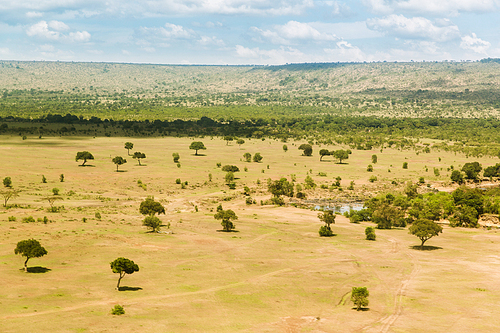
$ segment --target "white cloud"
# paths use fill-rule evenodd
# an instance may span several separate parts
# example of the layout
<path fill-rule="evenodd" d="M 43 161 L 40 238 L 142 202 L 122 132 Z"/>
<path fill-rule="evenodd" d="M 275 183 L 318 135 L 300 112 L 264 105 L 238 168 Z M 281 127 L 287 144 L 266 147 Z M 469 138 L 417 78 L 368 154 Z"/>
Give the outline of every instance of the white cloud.
<path fill-rule="evenodd" d="M 460 37 L 459 28 L 448 20 L 442 20 L 433 22 L 426 18 L 420 17 L 408 18 L 402 15 L 390 15 L 384 18 L 375 18 L 366 20 L 368 28 L 376 31 L 383 32 L 396 37 L 406 39 L 421 39 L 442 42 L 452 40 Z"/>
<path fill-rule="evenodd" d="M 325 4 L 326 5 L 332 8 L 331 10 L 331 14 L 335 17 L 348 17 L 353 15 L 353 13 L 350 7 L 346 4 L 342 2 L 336 1 L 326 1 Z"/>
<path fill-rule="evenodd" d="M 333 34 L 325 32 L 321 32 L 314 28 L 310 24 L 294 21 L 290 21 L 283 25 L 275 25 L 272 30 L 263 30 L 256 27 L 252 27 L 251 30 L 257 33 L 261 36 L 275 44 L 293 44 L 298 42 L 303 43 L 309 41 L 335 41 L 339 39 Z"/>
<path fill-rule="evenodd" d="M 219 46 L 223 46 L 225 45 L 224 41 L 215 37 L 216 36 L 211 37 L 205 36 L 201 36 L 201 37 L 198 41 L 199 44 L 206 46 L 212 45 Z"/>
<path fill-rule="evenodd" d="M 148 40 L 163 40 L 186 39 L 193 39 L 197 37 L 196 33 L 192 29 L 187 29 L 182 26 L 169 23 L 166 23 L 164 27 L 142 27 L 138 30 L 141 35 L 140 38 L 144 38 Z"/>
<path fill-rule="evenodd" d="M 65 23 L 58 21 L 51 21 L 47 23 L 46 21 L 41 21 L 31 26 L 26 30 L 26 34 L 31 37 L 37 37 L 56 41 L 69 42 L 86 42 L 90 40 L 91 36 L 87 31 L 81 31 L 71 32 L 66 35 L 61 32 L 71 29 Z"/>
<path fill-rule="evenodd" d="M 323 51 L 329 55 L 329 60 L 327 61 L 354 62 L 365 61 L 368 59 L 367 55 L 363 52 L 357 47 L 353 46 L 346 41 L 342 40 L 336 43 L 337 48 L 327 48 Z"/>
<path fill-rule="evenodd" d="M 462 40 L 460 44 L 460 47 L 467 50 L 471 50 L 477 53 L 486 54 L 486 51 L 490 48 L 491 44 L 490 42 L 486 41 L 483 40 L 477 37 L 475 33 L 470 34 L 472 35 L 467 35 L 462 37 Z"/>
<path fill-rule="evenodd" d="M 0 55 L 5 56 L 12 54 L 11 53 L 11 52 L 9 48 L 0 48 Z"/>
<path fill-rule="evenodd" d="M 388 14 L 396 12 L 403 12 L 440 15 L 456 15 L 461 12 L 465 12 L 482 13 L 498 11 L 500 8 L 500 0 L 363 0 L 363 3 L 373 11 L 373 12 L 381 14 Z"/>
<path fill-rule="evenodd" d="M 42 13 L 38 12 L 31 11 L 26 13 L 26 17 L 31 18 L 35 18 L 42 17 L 43 15 Z"/>
<path fill-rule="evenodd" d="M 236 54 L 239 58 L 243 58 L 253 63 L 260 64 L 280 64 L 296 62 L 302 62 L 309 61 L 309 57 L 300 51 L 296 49 L 288 47 L 281 47 L 278 49 L 265 50 L 258 48 L 249 48 L 239 45 L 235 47 Z"/>

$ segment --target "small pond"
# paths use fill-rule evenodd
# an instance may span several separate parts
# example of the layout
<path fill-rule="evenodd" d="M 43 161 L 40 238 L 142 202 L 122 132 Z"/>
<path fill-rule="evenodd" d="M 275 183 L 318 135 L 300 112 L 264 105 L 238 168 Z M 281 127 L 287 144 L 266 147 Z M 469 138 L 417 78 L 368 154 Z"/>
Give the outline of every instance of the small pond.
<path fill-rule="evenodd" d="M 361 203 L 351 203 L 349 204 L 345 204 L 329 205 L 323 206 L 317 205 L 313 208 L 316 210 L 329 210 L 333 211 L 338 214 L 345 214 L 343 213 L 348 212 L 351 210 L 355 211 L 359 211 L 363 209 L 363 204 Z"/>

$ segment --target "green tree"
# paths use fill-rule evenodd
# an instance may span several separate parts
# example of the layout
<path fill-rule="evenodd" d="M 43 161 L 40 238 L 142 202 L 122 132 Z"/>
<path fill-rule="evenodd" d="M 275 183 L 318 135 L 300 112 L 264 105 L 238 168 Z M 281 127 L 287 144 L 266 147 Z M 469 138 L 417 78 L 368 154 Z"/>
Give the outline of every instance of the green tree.
<path fill-rule="evenodd" d="M 172 155 L 174 163 L 178 163 L 180 158 L 180 157 L 179 153 L 174 152 Z"/>
<path fill-rule="evenodd" d="M 298 149 L 303 151 L 303 156 L 312 156 L 312 154 L 313 150 L 311 145 L 309 144 L 301 144 Z"/>
<path fill-rule="evenodd" d="M 319 231 L 319 235 L 323 237 L 328 237 L 333 236 L 333 233 L 331 229 L 331 224 L 335 224 L 335 220 L 336 216 L 333 212 L 334 211 L 322 211 L 324 212 L 318 214 L 318 218 L 326 225 L 320 227 Z"/>
<path fill-rule="evenodd" d="M 236 143 L 240 146 L 241 149 L 241 145 L 245 143 L 245 140 L 241 139 L 237 139 Z"/>
<path fill-rule="evenodd" d="M 367 172 L 373 172 L 373 167 L 370 163 L 367 168 Z"/>
<path fill-rule="evenodd" d="M 235 173 L 233 172 L 238 172 L 240 171 L 238 167 L 234 165 L 225 165 L 222 167 L 222 171 L 226 172 L 230 172 L 228 171 Z"/>
<path fill-rule="evenodd" d="M 119 305 L 115 305 L 113 309 L 111 310 L 111 314 L 114 315 L 121 315 L 125 314 L 125 311 L 123 307 Z"/>
<path fill-rule="evenodd" d="M 272 181 L 270 178 L 268 181 L 268 190 L 274 197 L 270 200 L 275 204 L 280 205 L 284 205 L 284 200 L 281 196 L 293 197 L 294 189 L 293 182 L 289 182 L 284 177 L 279 180 Z"/>
<path fill-rule="evenodd" d="M 372 221 L 377 224 L 377 229 L 390 229 L 394 226 L 399 227 L 404 227 L 405 223 L 403 218 L 405 213 L 400 209 L 386 203 L 382 203 L 384 204 L 379 205 L 372 215 Z"/>
<path fill-rule="evenodd" d="M 365 232 L 366 240 L 371 240 L 375 241 L 376 239 L 375 228 L 371 227 L 366 227 Z"/>
<path fill-rule="evenodd" d="M 3 185 L 8 188 L 12 187 L 12 182 L 11 177 L 5 177 L 3 180 Z"/>
<path fill-rule="evenodd" d="M 442 231 L 442 227 L 433 221 L 426 219 L 418 219 L 409 227 L 409 233 L 418 237 L 421 241 L 420 249 L 423 249 L 424 243 L 431 238 L 439 235 Z"/>
<path fill-rule="evenodd" d="M 139 152 L 134 152 L 133 157 L 133 158 L 138 160 L 139 165 L 141 165 L 141 159 L 147 158 L 145 157 L 147 156 L 143 153 Z"/>
<path fill-rule="evenodd" d="M 347 159 L 349 158 L 350 150 L 345 150 L 339 149 L 341 150 L 336 150 L 332 152 L 332 155 L 339 160 L 339 164 L 342 164 L 342 161 Z"/>
<path fill-rule="evenodd" d="M 229 209 L 224 211 L 220 205 L 220 210 L 218 207 L 217 212 L 213 217 L 217 220 L 221 220 L 221 224 L 223 228 L 223 231 L 228 232 L 234 229 L 235 227 L 234 223 L 230 220 L 237 220 L 238 218 L 235 213 L 235 212 Z"/>
<path fill-rule="evenodd" d="M 258 163 L 262 161 L 263 158 L 260 153 L 255 153 L 253 157 L 253 161 Z"/>
<path fill-rule="evenodd" d="M 162 224 L 161 220 L 156 216 L 146 216 L 144 220 L 143 221 L 143 226 L 145 226 L 149 228 L 154 233 L 160 230 L 160 228 Z"/>
<path fill-rule="evenodd" d="M 159 202 L 154 201 L 154 197 L 150 196 L 140 203 L 139 211 L 142 215 L 146 215 L 153 216 L 156 214 L 165 214 L 165 209 L 163 205 Z"/>
<path fill-rule="evenodd" d="M 127 274 L 132 274 L 135 272 L 139 271 L 139 266 L 133 262 L 133 261 L 126 258 L 121 257 L 116 259 L 112 262 L 110 264 L 113 273 L 118 273 L 119 277 L 116 288 L 118 290 L 120 290 L 120 283 L 122 278 Z"/>
<path fill-rule="evenodd" d="M 127 153 L 130 157 L 130 153 L 129 153 L 132 148 L 133 150 L 134 144 L 131 142 L 126 142 L 124 146 L 125 149 L 127 149 Z"/>
<path fill-rule="evenodd" d="M 328 156 L 332 154 L 331 153 L 329 150 L 325 149 L 321 149 L 319 152 L 320 156 L 320 161 L 322 161 L 322 159 L 324 156 Z"/>
<path fill-rule="evenodd" d="M 206 148 L 202 142 L 196 141 L 194 141 L 190 144 L 189 149 L 195 150 L 195 155 L 198 155 L 198 150 L 206 150 Z"/>
<path fill-rule="evenodd" d="M 408 169 L 408 162 L 404 162 L 403 165 L 403 169 Z"/>
<path fill-rule="evenodd" d="M 479 174 L 482 169 L 482 166 L 477 162 L 471 162 L 469 163 L 465 163 L 463 167 L 462 166 L 462 170 L 465 174 L 467 179 L 475 180 L 477 179 Z"/>
<path fill-rule="evenodd" d="M 118 172 L 118 168 L 119 166 L 124 164 L 127 163 L 126 159 L 125 159 L 120 156 L 117 156 L 112 159 L 112 162 L 116 165 L 117 169 L 116 171 Z"/>
<path fill-rule="evenodd" d="M 94 160 L 94 156 L 89 152 L 87 151 L 83 151 L 81 152 L 77 152 L 77 154 L 75 159 L 78 163 L 79 160 L 83 160 L 83 162 L 81 166 L 84 166 L 88 159 L 89 160 Z"/>
<path fill-rule="evenodd" d="M 252 157 L 250 153 L 246 152 L 243 156 L 246 162 L 251 162 L 251 157 Z"/>
<path fill-rule="evenodd" d="M 283 147 L 283 151 L 286 152 L 287 152 L 288 148 L 286 144 L 284 144 Z"/>
<path fill-rule="evenodd" d="M 33 239 L 27 239 L 29 240 L 24 240 L 17 243 L 17 246 L 14 251 L 16 255 L 19 254 L 27 258 L 24 263 L 24 271 L 26 272 L 28 271 L 27 267 L 27 263 L 30 258 L 36 258 L 41 257 L 47 254 L 47 252 L 45 248 L 41 246 L 41 245 L 37 240 Z"/>
<path fill-rule="evenodd" d="M 226 141 L 226 145 L 228 145 L 230 141 L 232 141 L 235 139 L 231 136 L 225 136 L 223 139 Z"/>
<path fill-rule="evenodd" d="M 235 177 L 233 172 L 230 171 L 226 173 L 225 178 L 226 184 L 231 184 L 229 183 L 233 182 Z"/>
<path fill-rule="evenodd" d="M 357 311 L 358 311 L 363 307 L 365 307 L 369 305 L 369 299 L 368 301 L 369 294 L 369 290 L 365 287 L 352 287 L 351 297 L 351 301 L 353 302 L 356 307 Z"/>
<path fill-rule="evenodd" d="M 464 178 L 462 173 L 458 170 L 453 170 L 452 174 L 451 175 L 451 179 L 452 181 L 457 183 L 458 184 L 463 184 L 464 182 Z"/>
<path fill-rule="evenodd" d="M 373 154 L 371 158 L 373 164 L 376 164 L 378 162 L 378 158 L 376 154 Z"/>
<path fill-rule="evenodd" d="M 1 194 L 4 199 L 4 203 L 3 206 L 6 207 L 7 207 L 8 201 L 11 199 L 19 196 L 19 191 L 11 188 L 3 190 L 0 190 L 0 196 Z"/>

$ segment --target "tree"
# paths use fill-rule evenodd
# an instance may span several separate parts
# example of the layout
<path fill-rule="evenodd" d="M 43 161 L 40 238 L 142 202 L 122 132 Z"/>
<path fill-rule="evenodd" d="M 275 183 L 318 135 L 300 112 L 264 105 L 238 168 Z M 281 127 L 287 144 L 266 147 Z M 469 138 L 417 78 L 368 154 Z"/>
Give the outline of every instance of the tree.
<path fill-rule="evenodd" d="M 222 171 L 229 172 L 238 172 L 240 171 L 238 167 L 234 165 L 225 165 L 222 167 Z"/>
<path fill-rule="evenodd" d="M 376 239 L 375 228 L 371 227 L 366 227 L 365 232 L 366 240 L 371 240 L 375 241 Z"/>
<path fill-rule="evenodd" d="M 369 296 L 369 292 L 367 288 L 365 287 L 352 287 L 351 297 L 351 301 L 353 302 L 356 307 L 358 312 L 362 307 L 368 306 L 369 302 L 368 298 Z"/>
<path fill-rule="evenodd" d="M 139 152 L 134 152 L 133 157 L 133 158 L 138 160 L 139 165 L 141 165 L 141 159 L 147 158 L 145 157 L 147 156 L 143 153 Z"/>
<path fill-rule="evenodd" d="M 234 223 L 230 220 L 237 220 L 238 218 L 235 213 L 235 212 L 229 209 L 224 211 L 220 205 L 220 210 L 218 207 L 217 212 L 214 216 L 215 219 L 220 220 L 221 220 L 221 224 L 223 228 L 223 231 L 228 232 L 235 228 Z"/>
<path fill-rule="evenodd" d="M 383 203 L 376 208 L 372 215 L 372 221 L 377 224 L 377 229 L 390 229 L 394 226 L 399 227 L 404 227 L 405 223 L 403 218 L 404 216 L 404 212 L 398 208 L 388 204 L 387 203 Z"/>
<path fill-rule="evenodd" d="M 466 175 L 466 177 L 467 179 L 476 180 L 478 177 L 479 172 L 482 170 L 482 166 L 477 162 L 472 162 L 468 163 L 465 163 L 463 167 L 462 166 L 462 170 Z"/>
<path fill-rule="evenodd" d="M 174 163 L 178 163 L 180 158 L 180 155 L 179 154 L 174 152 L 172 155 Z"/>
<path fill-rule="evenodd" d="M 229 184 L 234 181 L 234 179 L 235 177 L 233 172 L 230 171 L 226 173 L 225 178 L 226 183 Z"/>
<path fill-rule="evenodd" d="M 286 144 L 284 144 L 283 147 L 282 146 L 284 152 L 287 152 L 288 148 Z"/>
<path fill-rule="evenodd" d="M 161 220 L 158 217 L 154 216 L 146 216 L 144 220 L 143 221 L 143 226 L 145 226 L 151 229 L 153 233 L 159 231 L 162 224 Z"/>
<path fill-rule="evenodd" d="M 161 203 L 154 201 L 153 197 L 150 196 L 140 203 L 139 212 L 144 215 L 154 216 L 156 214 L 165 214 L 165 209 Z"/>
<path fill-rule="evenodd" d="M 189 149 L 195 150 L 195 155 L 197 155 L 198 150 L 206 150 L 206 148 L 203 143 L 198 141 L 193 141 L 189 147 Z"/>
<path fill-rule="evenodd" d="M 78 163 L 79 160 L 83 160 L 83 162 L 81 166 L 84 166 L 88 159 L 89 160 L 94 160 L 94 156 L 89 152 L 87 151 L 83 151 L 81 152 L 77 152 L 77 154 L 75 159 Z"/>
<path fill-rule="evenodd" d="M 479 189 L 472 189 L 465 186 L 461 186 L 452 192 L 453 199 L 456 206 L 469 206 L 475 209 L 477 212 L 476 218 L 484 212 L 484 199 L 482 193 Z"/>
<path fill-rule="evenodd" d="M 250 153 L 246 152 L 247 153 L 244 153 L 243 157 L 244 157 L 246 162 L 251 162 L 251 157 L 252 157 Z"/>
<path fill-rule="evenodd" d="M 409 233 L 418 237 L 421 241 L 420 249 L 423 249 L 424 244 L 426 241 L 434 236 L 438 236 L 438 234 L 442 232 L 442 227 L 433 221 L 426 219 L 418 219 L 409 227 Z"/>
<path fill-rule="evenodd" d="M 272 202 L 278 205 L 283 205 L 284 201 L 281 196 L 293 197 L 294 189 L 293 182 L 289 182 L 284 177 L 279 180 L 271 181 L 269 178 L 268 185 L 268 191 L 273 195 Z"/>
<path fill-rule="evenodd" d="M 17 246 L 14 251 L 16 255 L 19 254 L 27 258 L 24 263 L 24 271 L 27 272 L 27 263 L 30 258 L 36 258 L 41 257 L 47 254 L 47 252 L 45 248 L 41 246 L 41 245 L 37 240 L 33 239 L 27 239 L 29 240 L 24 240 L 17 243 Z"/>
<path fill-rule="evenodd" d="M 322 159 L 324 156 L 328 156 L 332 154 L 331 153 L 329 150 L 325 149 L 321 149 L 319 152 L 320 156 L 320 161 L 322 161 Z"/>
<path fill-rule="evenodd" d="M 339 164 L 342 164 L 342 161 L 347 159 L 349 158 L 350 150 L 345 150 L 339 149 L 341 150 L 336 150 L 330 153 L 339 160 Z"/>
<path fill-rule="evenodd" d="M 228 145 L 230 141 L 232 141 L 235 139 L 231 136 L 225 136 L 223 139 L 226 141 L 226 145 Z"/>
<path fill-rule="evenodd" d="M 6 207 L 8 202 L 11 198 L 18 197 L 20 192 L 19 190 L 9 189 L 4 189 L 6 190 L 1 190 L 0 193 L 3 197 L 4 198 L 4 202 L 3 206 Z"/>
<path fill-rule="evenodd" d="M 464 182 L 463 174 L 458 170 L 454 170 L 451 175 L 451 179 L 452 181 L 457 183 L 458 184 L 463 184 Z"/>
<path fill-rule="evenodd" d="M 127 149 L 127 153 L 130 157 L 130 153 L 129 153 L 132 148 L 133 150 L 134 144 L 131 142 L 126 142 L 124 146 L 125 149 Z"/>
<path fill-rule="evenodd" d="M 324 226 L 320 227 L 319 231 L 319 235 L 324 237 L 328 237 L 333 236 L 333 233 L 331 229 L 330 225 L 335 223 L 335 221 L 336 215 L 332 213 L 334 212 L 332 211 L 325 211 L 323 212 L 318 214 L 318 219 L 326 224 Z"/>
<path fill-rule="evenodd" d="M 378 158 L 376 154 L 373 154 L 371 158 L 372 159 L 372 163 L 375 164 L 378 162 Z"/>
<path fill-rule="evenodd" d="M 303 156 L 312 156 L 312 154 L 313 150 L 311 145 L 309 144 L 301 144 L 298 149 L 303 151 Z"/>
<path fill-rule="evenodd" d="M 402 169 L 408 169 L 408 162 L 404 162 L 402 167 L 404 168 Z"/>
<path fill-rule="evenodd" d="M 132 274 L 135 272 L 139 271 L 139 266 L 133 262 L 133 261 L 126 258 L 121 257 L 116 259 L 112 262 L 110 264 L 113 273 L 118 273 L 119 277 L 116 288 L 118 290 L 120 290 L 120 284 L 121 280 L 125 275 L 126 274 Z"/>
<path fill-rule="evenodd" d="M 12 182 L 11 177 L 5 177 L 3 180 L 3 185 L 8 188 L 12 187 Z"/>
<path fill-rule="evenodd" d="M 235 142 L 240 146 L 241 149 L 241 145 L 245 143 L 245 140 L 241 139 L 239 139 Z"/>
<path fill-rule="evenodd" d="M 116 170 L 118 173 L 118 167 L 123 164 L 127 163 L 126 159 L 125 159 L 120 156 L 116 156 L 116 157 L 112 159 L 112 161 L 115 165 L 116 163 L 117 170 Z"/>
<path fill-rule="evenodd" d="M 253 161 L 258 163 L 262 161 L 263 158 L 260 153 L 255 153 L 253 159 Z"/>

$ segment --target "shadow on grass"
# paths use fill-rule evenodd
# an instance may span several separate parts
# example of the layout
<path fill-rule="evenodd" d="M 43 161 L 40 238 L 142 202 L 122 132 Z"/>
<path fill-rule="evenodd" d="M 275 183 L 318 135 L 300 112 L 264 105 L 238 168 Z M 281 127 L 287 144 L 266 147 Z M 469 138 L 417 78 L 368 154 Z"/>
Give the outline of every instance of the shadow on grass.
<path fill-rule="evenodd" d="M 45 273 L 51 271 L 51 269 L 44 267 L 38 266 L 34 266 L 36 267 L 28 267 L 27 270 L 28 273 Z M 24 269 L 19 269 L 22 271 L 24 271 Z"/>
<path fill-rule="evenodd" d="M 233 230 L 227 231 L 222 229 L 220 230 L 216 230 L 216 232 L 220 232 L 233 233 L 237 233 L 241 232 L 237 230 Z"/>
<path fill-rule="evenodd" d="M 442 247 L 432 246 L 425 246 L 425 244 L 422 248 L 420 245 L 409 246 L 410 250 L 411 249 L 423 251 L 430 251 L 442 249 Z"/>
<path fill-rule="evenodd" d="M 80 167 L 95 167 L 95 165 L 85 164 L 87 165 L 77 165 Z"/>
<path fill-rule="evenodd" d="M 140 287 L 135 287 L 121 286 L 123 287 L 119 287 L 118 291 L 135 291 L 142 290 L 142 288 Z"/>
<path fill-rule="evenodd" d="M 116 172 L 121 172 L 119 173 L 127 172 L 127 170 L 116 170 Z"/>
<path fill-rule="evenodd" d="M 351 308 L 354 310 L 360 311 L 364 311 L 362 312 L 367 311 L 368 311 L 371 309 L 369 308 L 362 307 L 359 309 L 356 307 Z"/>
<path fill-rule="evenodd" d="M 206 156 L 206 154 L 199 153 L 197 154 L 192 154 L 192 156 Z"/>

